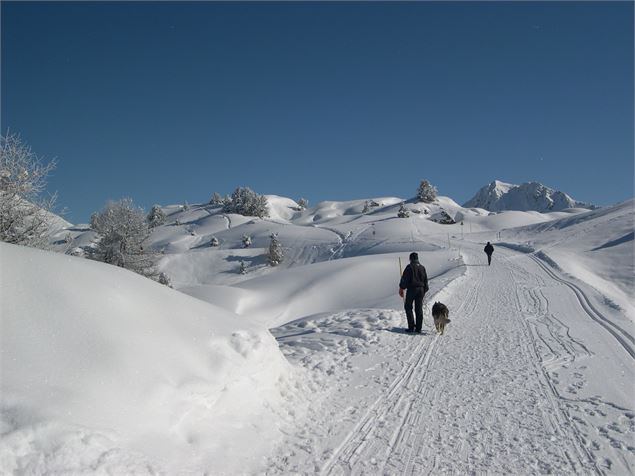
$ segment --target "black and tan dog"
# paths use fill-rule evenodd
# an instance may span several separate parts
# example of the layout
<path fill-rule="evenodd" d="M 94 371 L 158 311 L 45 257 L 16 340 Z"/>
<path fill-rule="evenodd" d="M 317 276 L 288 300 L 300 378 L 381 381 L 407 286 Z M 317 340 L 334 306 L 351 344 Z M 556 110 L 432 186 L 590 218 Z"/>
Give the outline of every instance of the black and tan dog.
<path fill-rule="evenodd" d="M 446 305 L 439 302 L 435 302 L 432 308 L 432 314 L 436 330 L 441 336 L 444 332 L 445 325 L 450 322 L 449 315 L 449 311 Z"/>

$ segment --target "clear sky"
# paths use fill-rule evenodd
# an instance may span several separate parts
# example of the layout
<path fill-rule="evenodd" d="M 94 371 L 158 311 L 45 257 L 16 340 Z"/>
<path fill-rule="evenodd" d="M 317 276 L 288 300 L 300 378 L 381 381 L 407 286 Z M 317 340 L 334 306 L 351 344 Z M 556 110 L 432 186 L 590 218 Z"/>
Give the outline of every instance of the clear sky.
<path fill-rule="evenodd" d="M 68 220 L 83 223 L 108 200 L 129 196 L 141 205 L 207 201 L 213 192 L 228 193 L 240 184 L 260 192 L 319 201 L 394 195 L 411 198 L 423 177 L 461 204 L 492 179 L 518 183 L 535 180 L 566 192 L 577 199 L 605 205 L 633 197 L 633 2 L 435 3 L 253 3 L 83 2 L 17 3 L 1 1 L 1 127 L 16 132 L 40 154 L 60 161 L 49 187 L 59 192 L 59 203 L 69 208 Z"/>

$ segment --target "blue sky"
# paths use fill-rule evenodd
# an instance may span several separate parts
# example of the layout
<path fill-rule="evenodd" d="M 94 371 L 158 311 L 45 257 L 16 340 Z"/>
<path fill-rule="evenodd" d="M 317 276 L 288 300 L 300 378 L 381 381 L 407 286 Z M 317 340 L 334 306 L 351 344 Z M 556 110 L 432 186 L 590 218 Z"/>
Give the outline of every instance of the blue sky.
<path fill-rule="evenodd" d="M 208 200 L 214 190 L 225 194 L 244 184 L 259 192 L 307 198 L 312 202 L 393 195 L 411 197 L 421 179 L 428 178 L 440 191 L 461 203 L 494 178 L 516 183 L 535 180 L 564 191 L 578 199 L 605 205 L 633 197 L 633 6 L 632 2 L 436 3 L 250 3 L 86 2 L 16 3 L 2 1 L 1 127 L 18 133 L 40 154 L 60 161 L 49 187 L 59 192 L 59 203 L 69 208 L 68 220 L 83 223 L 108 200 L 128 196 L 143 206 Z"/>

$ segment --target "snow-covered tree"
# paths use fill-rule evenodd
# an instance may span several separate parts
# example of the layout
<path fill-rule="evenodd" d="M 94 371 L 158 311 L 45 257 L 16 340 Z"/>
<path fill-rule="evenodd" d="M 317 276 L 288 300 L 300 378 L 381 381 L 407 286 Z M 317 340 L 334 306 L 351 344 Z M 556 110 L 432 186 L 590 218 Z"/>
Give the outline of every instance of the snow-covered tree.
<path fill-rule="evenodd" d="M 259 195 L 248 187 L 238 187 L 233 192 L 229 202 L 223 206 L 226 213 L 234 213 L 246 216 L 254 216 L 262 218 L 269 216 L 268 205 L 267 198 L 263 195 Z"/>
<path fill-rule="evenodd" d="M 147 217 L 147 220 L 150 227 L 151 228 L 164 224 L 166 220 L 166 216 L 165 214 L 159 205 L 154 205 L 151 210 Z"/>
<path fill-rule="evenodd" d="M 242 242 L 243 248 L 247 248 L 251 246 L 252 242 L 252 240 L 250 236 L 245 234 L 242 237 Z"/>
<path fill-rule="evenodd" d="M 426 180 L 422 180 L 417 191 L 417 199 L 422 202 L 430 203 L 436 200 L 437 194 L 437 189 L 430 182 Z"/>
<path fill-rule="evenodd" d="M 20 137 L 14 134 L 8 134 L 0 138 L 0 241 L 16 244 L 43 248 L 47 246 L 53 217 L 51 213 L 55 203 L 55 196 L 45 199 L 41 196 L 45 189 L 47 176 L 55 167 L 55 161 L 45 162 L 33 152 L 27 144 L 23 143 Z"/>
<path fill-rule="evenodd" d="M 211 199 L 209 203 L 210 205 L 219 206 L 223 204 L 223 199 L 219 193 L 218 192 L 214 192 Z"/>
<path fill-rule="evenodd" d="M 270 236 L 271 241 L 270 242 L 268 256 L 268 263 L 272 266 L 276 266 L 282 262 L 284 258 L 284 254 L 283 249 L 281 244 L 278 240 L 277 233 L 272 233 Z"/>
<path fill-rule="evenodd" d="M 240 262 L 239 273 L 244 275 L 245 274 L 247 273 L 246 265 L 245 265 L 244 261 L 241 260 Z"/>
<path fill-rule="evenodd" d="M 309 201 L 304 198 L 300 198 L 297 202 L 298 206 L 300 210 L 304 210 L 308 207 Z"/>
<path fill-rule="evenodd" d="M 365 201 L 364 206 L 362 212 L 364 214 L 368 213 L 370 210 L 370 206 L 369 201 Z"/>
<path fill-rule="evenodd" d="M 171 288 L 172 288 L 171 280 L 169 278 L 164 272 L 161 272 L 158 277 L 158 282 Z"/>
<path fill-rule="evenodd" d="M 408 209 L 406 208 L 404 203 L 402 202 L 399 209 L 398 214 L 397 216 L 400 218 L 408 218 L 410 215 L 410 213 Z"/>
<path fill-rule="evenodd" d="M 154 265 L 154 255 L 144 250 L 143 243 L 149 236 L 150 230 L 143 210 L 135 206 L 131 199 L 126 198 L 115 202 L 108 202 L 101 212 L 94 213 L 91 217 L 91 227 L 99 234 L 99 239 L 90 254 L 90 258 L 130 270 L 147 277 L 156 278 L 157 274 Z"/>
<path fill-rule="evenodd" d="M 218 247 L 220 244 L 218 239 L 214 236 L 213 235 L 210 241 L 210 246 L 214 247 Z"/>

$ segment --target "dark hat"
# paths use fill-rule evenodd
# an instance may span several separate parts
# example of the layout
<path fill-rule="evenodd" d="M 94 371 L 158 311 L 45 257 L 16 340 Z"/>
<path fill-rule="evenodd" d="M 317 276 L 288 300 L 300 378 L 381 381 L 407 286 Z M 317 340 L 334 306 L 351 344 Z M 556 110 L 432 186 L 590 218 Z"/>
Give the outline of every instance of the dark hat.
<path fill-rule="evenodd" d="M 418 261 L 419 258 L 417 253 L 416 252 L 412 252 L 409 256 L 410 261 Z"/>

